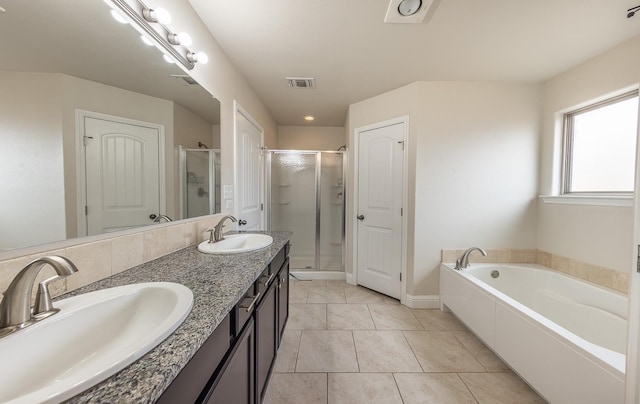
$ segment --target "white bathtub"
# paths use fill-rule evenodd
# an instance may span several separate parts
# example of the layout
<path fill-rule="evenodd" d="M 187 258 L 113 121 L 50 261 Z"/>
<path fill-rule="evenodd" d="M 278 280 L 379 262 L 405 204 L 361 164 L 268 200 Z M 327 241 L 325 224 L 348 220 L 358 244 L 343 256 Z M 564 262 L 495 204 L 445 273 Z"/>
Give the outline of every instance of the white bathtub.
<path fill-rule="evenodd" d="M 471 264 L 469 268 L 457 272 L 451 264 L 442 264 L 440 271 L 440 297 L 442 310 L 449 309 L 546 399 L 552 403 L 624 403 L 626 337 L 627 333 L 627 297 L 560 274 L 537 265 L 525 264 Z M 495 270 L 499 275 L 495 278 L 490 275 Z"/>

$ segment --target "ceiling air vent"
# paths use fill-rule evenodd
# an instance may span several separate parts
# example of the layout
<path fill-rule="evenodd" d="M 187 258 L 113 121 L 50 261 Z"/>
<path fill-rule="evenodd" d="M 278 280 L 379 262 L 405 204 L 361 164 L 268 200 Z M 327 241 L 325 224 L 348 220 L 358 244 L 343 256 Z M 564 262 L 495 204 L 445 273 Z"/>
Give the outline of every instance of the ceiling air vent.
<path fill-rule="evenodd" d="M 181 81 L 187 84 L 188 85 L 196 85 L 198 84 L 197 81 L 196 81 L 188 75 L 173 74 L 170 76 L 176 79 L 176 80 Z"/>
<path fill-rule="evenodd" d="M 287 77 L 286 77 L 289 87 L 296 88 L 303 88 L 312 89 L 316 88 L 315 80 L 316 79 L 312 78 Z"/>

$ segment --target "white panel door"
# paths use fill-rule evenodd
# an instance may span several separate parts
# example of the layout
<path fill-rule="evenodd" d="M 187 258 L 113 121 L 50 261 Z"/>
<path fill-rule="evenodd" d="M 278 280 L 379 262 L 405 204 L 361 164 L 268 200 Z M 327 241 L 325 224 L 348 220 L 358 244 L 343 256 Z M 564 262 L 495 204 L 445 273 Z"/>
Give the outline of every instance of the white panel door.
<path fill-rule="evenodd" d="M 392 125 L 365 131 L 359 133 L 358 152 L 357 271 L 357 283 L 366 287 L 395 298 L 401 297 L 402 236 L 402 218 L 401 213 L 403 197 L 404 122 Z"/>
<path fill-rule="evenodd" d="M 237 141 L 237 174 L 238 182 L 236 200 L 236 217 L 240 220 L 239 230 L 263 230 L 262 220 L 263 166 L 263 155 L 262 151 L 263 141 L 263 131 L 255 125 L 241 112 L 237 110 L 236 115 Z"/>
<path fill-rule="evenodd" d="M 88 117 L 84 117 L 85 131 L 84 135 L 86 171 L 87 235 L 93 235 L 152 224 L 151 214 L 160 214 L 159 138 L 159 129 Z"/>

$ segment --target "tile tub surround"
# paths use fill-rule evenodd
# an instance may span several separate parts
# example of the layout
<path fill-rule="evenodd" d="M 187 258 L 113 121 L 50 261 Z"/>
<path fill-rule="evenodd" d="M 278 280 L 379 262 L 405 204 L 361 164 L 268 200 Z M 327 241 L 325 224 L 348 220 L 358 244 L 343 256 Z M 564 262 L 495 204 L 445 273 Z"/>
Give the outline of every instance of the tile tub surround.
<path fill-rule="evenodd" d="M 190 288 L 195 296 L 192 310 L 184 322 L 175 332 L 140 359 L 118 373 L 80 394 L 70 399 L 69 403 L 101 402 L 106 403 L 153 403 L 170 384 L 255 280 L 266 266 L 289 240 L 290 232 L 266 232 L 274 238 L 273 244 L 266 249 L 234 255 L 207 255 L 198 252 L 196 246 L 191 246 L 77 289 L 60 297 L 64 298 L 102 289 L 136 283 L 160 281 L 180 283 Z"/>
<path fill-rule="evenodd" d="M 470 263 L 530 263 L 542 265 L 554 271 L 560 272 L 595 284 L 621 293 L 628 294 L 630 278 L 629 274 L 604 267 L 591 264 L 555 254 L 533 249 L 500 249 L 496 250 L 486 250 L 487 258 L 477 253 L 471 254 L 469 259 Z M 463 254 L 465 250 L 441 250 L 441 262 L 446 263 L 452 263 Z"/>

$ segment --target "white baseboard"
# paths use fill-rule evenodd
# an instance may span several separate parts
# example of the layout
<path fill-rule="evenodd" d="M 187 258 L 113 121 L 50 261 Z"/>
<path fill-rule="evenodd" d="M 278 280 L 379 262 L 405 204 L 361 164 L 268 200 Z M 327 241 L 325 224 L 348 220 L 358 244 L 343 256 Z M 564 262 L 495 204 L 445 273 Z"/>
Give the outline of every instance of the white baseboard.
<path fill-rule="evenodd" d="M 305 281 L 310 280 L 345 280 L 345 272 L 337 271 L 290 271 L 291 275 L 295 278 Z"/>
<path fill-rule="evenodd" d="M 410 308 L 425 309 L 436 309 L 440 308 L 440 300 L 439 295 L 424 295 L 414 296 L 407 293 L 404 304 Z"/>
<path fill-rule="evenodd" d="M 346 273 L 346 283 L 350 284 L 351 285 L 356 285 L 356 281 L 354 275 L 351 273 Z"/>

